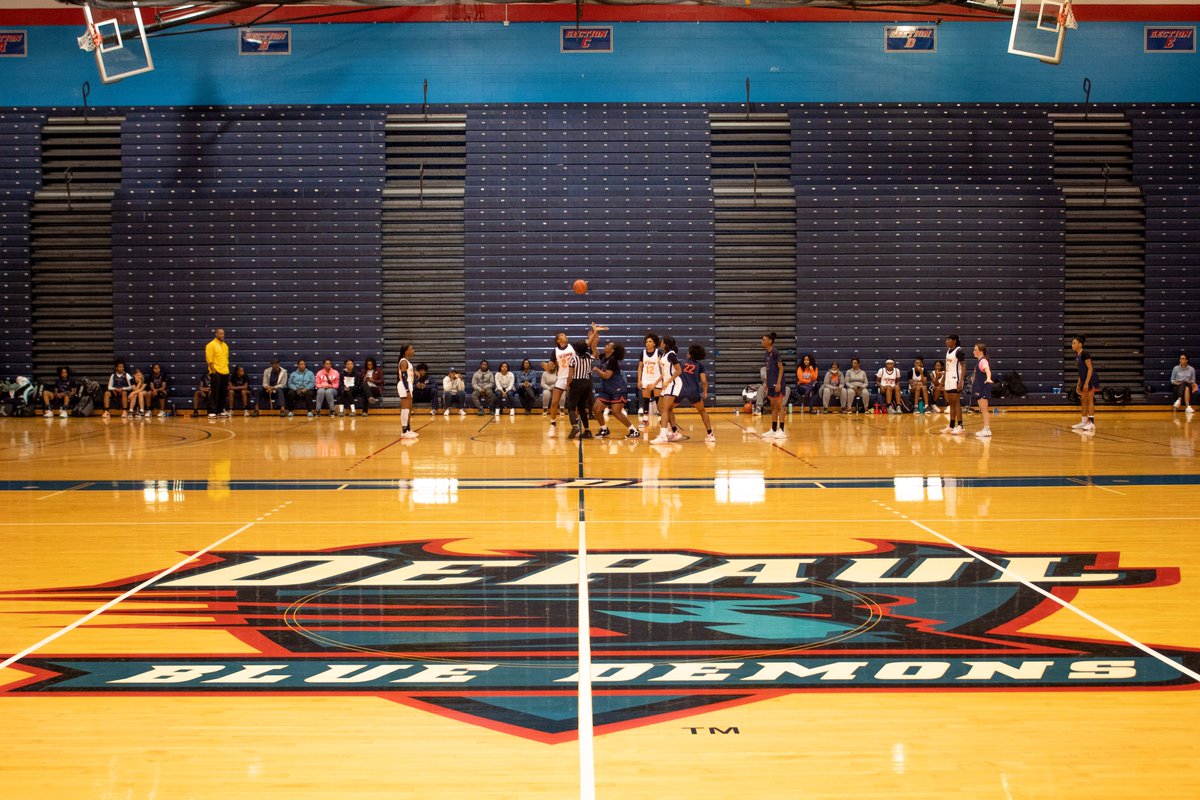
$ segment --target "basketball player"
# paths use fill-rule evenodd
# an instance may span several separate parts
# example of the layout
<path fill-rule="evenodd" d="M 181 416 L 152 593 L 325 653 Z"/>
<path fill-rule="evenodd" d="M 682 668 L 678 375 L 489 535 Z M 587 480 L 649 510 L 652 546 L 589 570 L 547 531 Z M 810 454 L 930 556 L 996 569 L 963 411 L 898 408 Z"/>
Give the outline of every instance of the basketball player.
<path fill-rule="evenodd" d="M 949 425 L 941 432 L 955 435 L 963 435 L 961 401 L 960 395 L 965 375 L 964 353 L 959 345 L 959 337 L 955 334 L 948 334 L 946 338 L 945 374 L 943 387 L 945 396 L 949 405 Z"/>
<path fill-rule="evenodd" d="M 764 387 L 771 409 L 772 427 L 770 432 L 764 432 L 762 439 L 786 439 L 784 408 L 784 377 L 782 356 L 775 347 L 777 335 L 774 331 L 762 335 L 761 344 L 765 352 L 763 366 L 767 372 Z"/>
<path fill-rule="evenodd" d="M 1072 348 L 1076 355 L 1077 372 L 1079 376 L 1075 389 L 1080 399 L 1081 417 L 1081 422 L 1073 425 L 1072 429 L 1090 433 L 1095 431 L 1094 416 L 1094 397 L 1099 385 L 1090 353 L 1084 349 L 1086 337 L 1082 335 L 1076 335 L 1072 341 Z"/>
<path fill-rule="evenodd" d="M 661 390 L 660 377 L 660 358 L 661 354 L 658 349 L 660 338 L 654 332 L 648 332 L 644 339 L 644 349 L 639 359 L 638 366 L 639 407 L 639 418 L 643 429 L 648 427 L 652 408 L 656 408 L 657 400 Z"/>
<path fill-rule="evenodd" d="M 991 438 L 990 421 L 988 414 L 989 405 L 992 395 L 992 372 L 987 354 L 987 346 L 982 343 L 976 343 L 973 350 L 973 355 L 978 360 L 973 382 L 973 393 L 977 400 L 983 423 L 982 429 L 975 434 L 977 438 Z"/>
<path fill-rule="evenodd" d="M 400 356 L 398 362 L 398 375 L 397 386 L 401 407 L 402 439 L 415 439 L 420 435 L 411 429 L 410 425 L 415 385 L 415 370 L 412 360 L 415 354 L 414 349 L 411 345 L 403 344 L 399 347 Z"/>
<path fill-rule="evenodd" d="M 552 386 L 549 410 L 550 418 L 550 425 L 547 435 L 553 438 L 556 434 L 556 424 L 562 399 L 570 381 L 570 365 L 576 351 L 570 346 L 567 334 L 560 331 L 556 336 L 554 349 L 551 360 L 543 363 L 543 369 L 549 370 L 549 364 L 555 364 L 557 369 L 555 382 Z"/>
<path fill-rule="evenodd" d="M 659 400 L 660 434 L 652 442 L 657 443 L 681 441 L 685 437 L 677 429 L 674 416 L 674 409 L 682 392 L 683 381 L 681 377 L 682 369 L 676 350 L 676 342 L 672 336 L 663 336 L 660 343 L 661 354 L 659 358 L 662 390 Z"/>
<path fill-rule="evenodd" d="M 604 416 L 604 411 L 607 407 L 609 414 L 628 427 L 626 438 L 635 439 L 640 437 L 640 432 L 624 411 L 628 389 L 626 381 L 620 369 L 620 363 L 626 353 L 623 345 L 610 341 L 604 347 L 602 360 L 600 364 L 593 366 L 593 372 L 601 378 L 601 385 L 593 407 L 593 415 L 602 423 L 598 435 L 602 439 L 610 435 Z"/>
<path fill-rule="evenodd" d="M 691 344 L 689 348 L 687 357 L 681 365 L 682 392 L 679 399 L 687 401 L 698 411 L 707 432 L 705 442 L 712 443 L 716 441 L 710 418 L 704 404 L 704 399 L 707 395 L 708 383 L 703 361 L 706 356 L 705 348 L 698 344 Z"/>

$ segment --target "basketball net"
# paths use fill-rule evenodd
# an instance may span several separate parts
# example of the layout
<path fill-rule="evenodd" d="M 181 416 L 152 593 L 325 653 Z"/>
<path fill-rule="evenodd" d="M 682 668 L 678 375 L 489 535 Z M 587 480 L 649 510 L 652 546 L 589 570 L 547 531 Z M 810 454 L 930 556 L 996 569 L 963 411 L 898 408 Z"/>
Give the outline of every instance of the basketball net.
<path fill-rule="evenodd" d="M 1057 19 L 1058 26 L 1073 29 L 1078 29 L 1078 24 L 1072 10 L 1072 5 L 1070 0 L 1066 0 L 1059 9 Z"/>
<path fill-rule="evenodd" d="M 103 37 L 94 25 L 88 25 L 86 33 L 77 38 L 77 43 L 80 48 L 87 52 L 91 52 L 102 45 Z"/>

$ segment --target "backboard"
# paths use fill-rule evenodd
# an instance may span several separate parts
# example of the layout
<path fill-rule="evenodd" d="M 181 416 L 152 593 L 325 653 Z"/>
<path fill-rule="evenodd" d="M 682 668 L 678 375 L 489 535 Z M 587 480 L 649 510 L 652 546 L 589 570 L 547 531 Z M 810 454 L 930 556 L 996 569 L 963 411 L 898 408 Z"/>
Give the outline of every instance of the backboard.
<path fill-rule="evenodd" d="M 1016 0 L 1008 50 L 1010 54 L 1035 58 L 1050 64 L 1060 64 L 1066 27 L 1066 3 L 1053 0 Z"/>
<path fill-rule="evenodd" d="M 129 76 L 151 71 L 154 67 L 139 8 L 135 5 L 130 8 L 94 8 L 88 5 L 83 5 L 88 30 L 77 40 L 81 49 L 94 52 L 101 78 L 104 83 L 113 83 Z"/>

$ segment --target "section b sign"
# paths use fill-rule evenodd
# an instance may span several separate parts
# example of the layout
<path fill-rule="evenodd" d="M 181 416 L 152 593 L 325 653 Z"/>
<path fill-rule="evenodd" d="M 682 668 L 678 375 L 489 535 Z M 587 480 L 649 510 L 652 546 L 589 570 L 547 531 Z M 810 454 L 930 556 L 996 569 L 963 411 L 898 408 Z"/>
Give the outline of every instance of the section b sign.
<path fill-rule="evenodd" d="M 238 40 L 239 55 L 290 55 L 292 51 L 291 36 L 291 28 L 256 28 L 241 30 Z"/>
<path fill-rule="evenodd" d="M 613 53 L 613 26 L 582 26 L 580 27 L 561 27 L 560 32 L 560 53 Z"/>

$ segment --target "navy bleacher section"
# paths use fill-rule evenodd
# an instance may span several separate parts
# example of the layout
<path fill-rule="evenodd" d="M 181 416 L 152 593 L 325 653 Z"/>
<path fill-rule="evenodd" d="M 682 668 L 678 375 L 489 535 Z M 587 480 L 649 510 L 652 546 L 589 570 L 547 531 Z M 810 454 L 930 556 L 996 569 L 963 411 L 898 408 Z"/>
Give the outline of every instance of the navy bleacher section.
<path fill-rule="evenodd" d="M 1061 197 L 1051 182 L 1051 128 L 1043 113 L 1034 110 L 990 107 L 889 108 L 862 106 L 829 106 L 791 110 L 793 145 L 792 179 L 797 191 L 797 351 L 812 352 L 823 369 L 835 358 L 845 370 L 850 355 L 858 355 L 871 376 L 889 356 L 907 370 L 916 354 L 924 356 L 927 369 L 943 354 L 945 333 L 958 332 L 967 348 L 976 340 L 986 341 L 998 371 L 1019 370 L 1031 391 L 1045 391 L 1062 383 L 1058 348 L 1062 336 L 1064 215 Z"/>
<path fill-rule="evenodd" d="M 117 351 L 139 366 L 161 362 L 168 373 L 177 376 L 173 394 L 186 398 L 203 367 L 203 347 L 216 327 L 225 328 L 234 364 L 246 366 L 254 386 L 271 357 L 278 356 L 290 370 L 297 359 L 332 359 L 380 357 L 382 344 L 380 217 L 384 176 L 383 114 L 345 118 L 224 118 L 219 114 L 130 113 L 122 135 L 123 183 L 114 200 L 114 313 Z"/>
<path fill-rule="evenodd" d="M 32 375 L 31 275 L 30 270 L 30 202 L 41 181 L 39 163 L 41 126 L 45 118 L 42 114 L 7 113 L 0 117 L 0 327 L 4 332 L 4 345 L 0 349 L 0 376 L 6 379 L 13 375 Z"/>
<path fill-rule="evenodd" d="M 468 113 L 466 199 L 466 345 L 469 374 L 481 359 L 517 361 L 526 355 L 536 361 L 548 357 L 556 331 L 565 330 L 575 340 L 582 338 L 590 321 L 610 325 L 607 337 L 627 344 L 627 370 L 633 370 L 639 340 L 647 329 L 674 335 L 682 349 L 694 341 L 713 346 L 712 304 L 714 256 L 712 191 L 709 178 L 708 116 L 703 109 L 655 104 L 617 104 L 591 106 L 504 106 L 473 109 Z M 582 298 L 571 293 L 576 278 L 587 280 L 591 289 Z"/>
<path fill-rule="evenodd" d="M 1196 133 L 1200 128 L 1200 106 L 1194 104 L 1167 108 L 1137 107 L 1126 112 L 1133 125 L 1134 147 L 1134 179 L 1142 185 L 1146 209 L 1145 327 L 1144 380 L 1158 392 L 1169 391 L 1169 375 L 1181 352 L 1189 353 L 1194 364 L 1200 355 L 1200 292 L 1196 288 L 1200 258 L 1200 142 Z"/>

